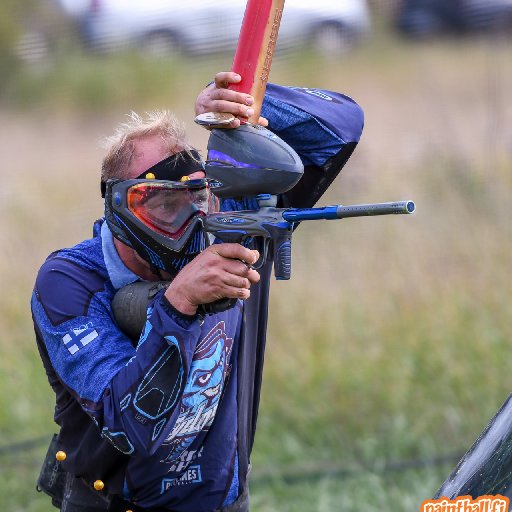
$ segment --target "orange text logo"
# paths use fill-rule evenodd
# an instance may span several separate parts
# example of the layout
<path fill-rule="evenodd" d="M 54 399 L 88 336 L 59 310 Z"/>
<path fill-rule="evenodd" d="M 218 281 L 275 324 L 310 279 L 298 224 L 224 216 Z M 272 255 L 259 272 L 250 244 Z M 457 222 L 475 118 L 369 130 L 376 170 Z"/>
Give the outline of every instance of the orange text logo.
<path fill-rule="evenodd" d="M 509 498 L 498 495 L 494 496 L 486 495 L 473 500 L 470 496 L 462 496 L 454 500 L 450 500 L 444 497 L 436 500 L 426 500 L 421 504 L 420 512 L 508 512 L 509 508 Z"/>

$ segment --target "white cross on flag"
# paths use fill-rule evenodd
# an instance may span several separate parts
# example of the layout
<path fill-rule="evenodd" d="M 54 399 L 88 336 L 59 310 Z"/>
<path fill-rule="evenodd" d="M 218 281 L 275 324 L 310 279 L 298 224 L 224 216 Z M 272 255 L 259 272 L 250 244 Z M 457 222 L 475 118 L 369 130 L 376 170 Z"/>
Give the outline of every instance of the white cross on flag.
<path fill-rule="evenodd" d="M 93 327 L 91 323 L 76 329 L 71 329 L 62 339 L 66 347 L 72 356 L 73 355 L 92 341 L 99 336 L 97 332 Z"/>

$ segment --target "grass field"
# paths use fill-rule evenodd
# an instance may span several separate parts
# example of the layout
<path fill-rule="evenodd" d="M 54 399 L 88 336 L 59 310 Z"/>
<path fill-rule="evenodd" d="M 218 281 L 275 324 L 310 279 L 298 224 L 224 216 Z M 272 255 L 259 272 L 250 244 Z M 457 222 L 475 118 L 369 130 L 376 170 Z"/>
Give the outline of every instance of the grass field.
<path fill-rule="evenodd" d="M 417 204 L 416 215 L 303 224 L 294 237 L 292 281 L 273 283 L 268 346 L 258 432 L 253 457 L 253 510 L 259 512 L 293 511 L 396 512 L 419 510 L 420 503 L 435 492 L 455 464 L 452 456 L 464 453 L 512 389 L 508 361 L 512 353 L 512 279 L 510 270 L 512 251 L 512 105 L 508 99 L 512 84 L 512 46 L 508 41 L 472 40 L 406 44 L 389 36 L 375 39 L 335 63 L 306 53 L 275 61 L 271 80 L 290 85 L 318 86 L 347 93 L 363 106 L 366 116 L 364 136 L 351 161 L 329 191 L 323 204 L 413 199 Z M 192 103 L 196 94 L 217 70 L 229 68 L 229 57 L 192 62 L 150 62 L 128 55 L 115 58 L 92 58 L 80 54 L 57 59 L 50 68 L 25 71 L 17 77 L 1 105 L 2 185 L 0 192 L 1 261 L 0 332 L 0 424 L 3 446 L 34 439 L 34 445 L 0 450 L 0 502 L 8 512 L 41 512 L 50 509 L 48 501 L 34 491 L 34 483 L 46 445 L 38 439 L 53 432 L 52 416 L 53 402 L 33 339 L 28 303 L 35 274 L 48 252 L 89 237 L 92 220 L 102 215 L 97 183 L 101 154 L 98 142 L 127 111 L 169 106 L 187 122 L 193 142 L 204 149 L 207 134 L 192 123 Z M 453 459 L 442 464 L 426 464 L 437 457 Z"/>

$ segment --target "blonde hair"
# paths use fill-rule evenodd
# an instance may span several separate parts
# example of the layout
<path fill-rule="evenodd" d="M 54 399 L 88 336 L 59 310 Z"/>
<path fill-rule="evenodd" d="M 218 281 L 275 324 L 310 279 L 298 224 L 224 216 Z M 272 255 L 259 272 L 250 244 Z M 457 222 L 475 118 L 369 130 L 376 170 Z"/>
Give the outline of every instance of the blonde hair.
<path fill-rule="evenodd" d="M 102 163 L 101 180 L 105 182 L 109 179 L 118 178 L 125 179 L 134 153 L 136 141 L 149 136 L 160 136 L 170 156 L 181 151 L 192 149 L 186 138 L 184 126 L 172 113 L 166 110 L 156 110 L 154 111 L 146 112 L 144 117 L 132 111 L 128 116 L 129 120 L 116 128 L 114 134 L 104 139 L 103 146 L 107 151 Z"/>

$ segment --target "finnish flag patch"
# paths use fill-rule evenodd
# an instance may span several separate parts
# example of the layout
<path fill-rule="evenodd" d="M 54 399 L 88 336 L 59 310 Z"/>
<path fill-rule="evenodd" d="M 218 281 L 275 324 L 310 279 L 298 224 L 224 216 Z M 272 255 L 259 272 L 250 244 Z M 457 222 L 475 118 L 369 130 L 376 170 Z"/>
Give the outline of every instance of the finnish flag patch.
<path fill-rule="evenodd" d="M 73 355 L 91 342 L 98 337 L 98 333 L 93 326 L 92 321 L 87 324 L 71 330 L 63 336 L 62 341 L 72 356 Z"/>

